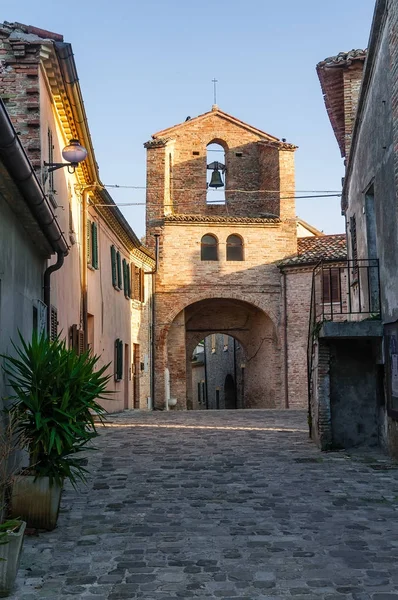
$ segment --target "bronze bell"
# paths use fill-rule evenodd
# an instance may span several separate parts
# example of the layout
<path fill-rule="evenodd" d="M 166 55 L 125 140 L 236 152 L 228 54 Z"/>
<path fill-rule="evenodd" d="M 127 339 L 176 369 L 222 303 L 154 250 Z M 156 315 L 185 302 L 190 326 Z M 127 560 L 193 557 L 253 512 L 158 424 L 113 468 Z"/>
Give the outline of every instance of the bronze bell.
<path fill-rule="evenodd" d="M 219 188 L 224 187 L 224 184 L 220 173 L 217 167 L 213 170 L 211 177 L 211 180 L 209 184 L 210 189 L 211 188 Z"/>

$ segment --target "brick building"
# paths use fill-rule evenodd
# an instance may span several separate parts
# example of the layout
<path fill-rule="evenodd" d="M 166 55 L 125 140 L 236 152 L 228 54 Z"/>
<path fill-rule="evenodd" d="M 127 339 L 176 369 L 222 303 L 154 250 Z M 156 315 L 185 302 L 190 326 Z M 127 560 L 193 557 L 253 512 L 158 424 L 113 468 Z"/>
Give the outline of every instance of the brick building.
<path fill-rule="evenodd" d="M 152 271 L 155 265 L 154 256 L 142 245 L 102 184 L 99 175 L 72 48 L 61 35 L 18 23 L 0 23 L 0 94 L 32 168 L 30 179 L 36 178 L 44 193 L 43 205 L 49 208 L 48 221 L 57 223 L 65 241 L 67 252 L 60 248 L 56 259 L 43 260 L 42 281 L 33 306 L 47 310 L 48 331 L 51 336 L 62 334 L 74 349 L 90 348 L 101 357 L 100 364 L 111 364 L 112 379 L 110 386 L 114 393 L 111 400 L 103 401 L 109 412 L 135 407 L 147 408 L 151 382 L 151 312 L 150 307 Z M 87 157 L 76 169 L 62 168 L 51 172 L 44 163 L 63 163 L 62 150 L 72 138 L 77 139 L 87 149 Z M 11 288 L 7 286 L 3 291 L 0 303 L 6 301 L 12 305 L 15 299 Z M 23 332 L 28 335 L 32 328 L 32 310 L 24 316 Z M 9 269 L 14 272 L 16 255 L 9 254 Z M 0 319 L 0 336 L 8 333 Z M 0 270 L 0 280 L 5 277 Z M 45 290 L 42 298 L 43 282 Z"/>
<path fill-rule="evenodd" d="M 157 238 L 159 256 L 155 290 L 156 374 L 154 403 L 157 408 L 167 407 L 167 397 L 177 398 L 177 408 L 193 408 L 196 391 L 192 387 L 192 353 L 200 341 L 213 333 L 234 337 L 243 349 L 246 361 L 239 366 L 245 381 L 244 408 L 305 407 L 307 402 L 306 352 L 311 279 L 301 263 L 302 274 L 299 267 L 278 266 L 286 257 L 296 257 L 298 234 L 321 240 L 323 235 L 295 217 L 294 153 L 296 147 L 245 123 L 213 106 L 211 111 L 155 134 L 145 145 L 147 149 L 147 245 L 154 246 Z M 221 183 L 223 192 L 213 192 L 209 182 Z"/>
<path fill-rule="evenodd" d="M 315 426 L 314 435 L 322 447 L 355 445 L 359 443 L 379 444 L 398 457 L 398 294 L 397 259 L 398 219 L 397 206 L 398 184 L 398 3 L 394 0 L 377 0 L 367 50 L 342 53 L 318 64 L 318 72 L 330 120 L 346 166 L 341 206 L 346 222 L 348 253 L 347 274 L 349 278 L 348 297 L 350 306 L 345 323 L 327 323 L 322 326 L 315 347 L 315 364 L 312 391 Z"/>

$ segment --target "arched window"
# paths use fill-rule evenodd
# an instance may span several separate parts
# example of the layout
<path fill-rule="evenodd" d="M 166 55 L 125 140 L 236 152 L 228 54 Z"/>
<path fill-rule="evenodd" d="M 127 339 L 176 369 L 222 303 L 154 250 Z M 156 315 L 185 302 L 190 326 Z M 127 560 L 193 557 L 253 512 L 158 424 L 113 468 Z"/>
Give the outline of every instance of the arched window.
<path fill-rule="evenodd" d="M 227 251 L 226 253 L 227 261 L 244 261 L 243 254 L 243 242 L 241 237 L 233 234 L 227 238 Z"/>
<path fill-rule="evenodd" d="M 218 261 L 218 244 L 217 239 L 214 235 L 207 234 L 202 237 L 201 242 L 201 260 L 210 261 Z"/>
<path fill-rule="evenodd" d="M 225 186 L 226 182 L 225 163 L 225 151 L 222 145 L 216 142 L 212 142 L 207 145 L 207 204 L 225 204 Z"/>

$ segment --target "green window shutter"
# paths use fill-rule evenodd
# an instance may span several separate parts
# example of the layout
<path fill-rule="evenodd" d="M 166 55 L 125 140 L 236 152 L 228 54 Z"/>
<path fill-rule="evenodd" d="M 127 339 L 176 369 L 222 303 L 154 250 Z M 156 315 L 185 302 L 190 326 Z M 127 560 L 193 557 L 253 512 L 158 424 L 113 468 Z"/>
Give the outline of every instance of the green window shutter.
<path fill-rule="evenodd" d="M 127 297 L 130 298 L 131 298 L 132 295 L 131 290 L 131 265 L 129 264 L 127 264 L 126 270 L 128 286 L 128 293 Z"/>
<path fill-rule="evenodd" d="M 114 287 L 117 287 L 117 272 L 116 255 L 116 251 L 114 246 L 112 244 L 111 249 L 111 257 L 112 277 L 112 283 Z"/>
<path fill-rule="evenodd" d="M 122 262 L 123 280 L 123 288 L 125 296 L 127 296 L 127 276 L 126 272 L 127 264 L 125 259 L 124 258 Z"/>
<path fill-rule="evenodd" d="M 91 256 L 92 266 L 96 269 L 98 269 L 98 228 L 97 223 L 93 222 L 92 222 L 91 226 L 92 246 L 92 258 Z"/>
<path fill-rule="evenodd" d="M 119 251 L 118 250 L 116 254 L 117 264 L 117 287 L 120 289 L 122 289 L 122 276 L 121 259 Z"/>
<path fill-rule="evenodd" d="M 118 339 L 116 339 L 115 344 L 115 379 L 116 381 L 120 381 L 123 377 L 123 344 L 122 340 Z"/>
<path fill-rule="evenodd" d="M 89 220 L 87 220 L 87 229 L 86 233 L 87 239 L 87 263 L 88 265 L 92 265 L 92 222 Z"/>

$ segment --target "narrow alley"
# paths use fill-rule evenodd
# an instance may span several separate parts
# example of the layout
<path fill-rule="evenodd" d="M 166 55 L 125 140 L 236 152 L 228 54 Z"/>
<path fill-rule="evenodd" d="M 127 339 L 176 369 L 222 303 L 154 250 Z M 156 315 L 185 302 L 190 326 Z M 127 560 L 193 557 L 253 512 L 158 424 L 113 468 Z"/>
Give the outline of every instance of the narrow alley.
<path fill-rule="evenodd" d="M 269 599 L 290 598 L 310 600 L 392 600 L 398 597 L 398 524 L 397 520 L 398 468 L 378 451 L 320 453 L 308 437 L 305 411 L 238 410 L 232 411 L 138 412 L 129 411 L 111 416 L 96 443 L 99 451 L 90 453 L 88 485 L 75 492 L 68 483 L 65 490 L 57 530 L 26 538 L 14 598 L 19 600 L 95 598 L 99 600 L 133 599 L 162 600 L 180 598 Z"/>

